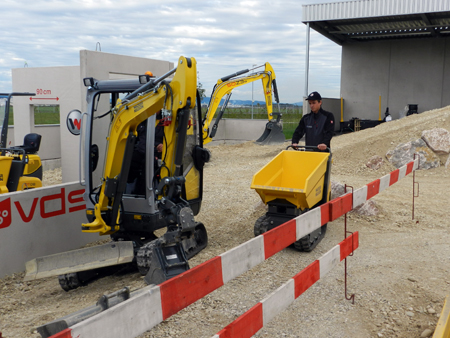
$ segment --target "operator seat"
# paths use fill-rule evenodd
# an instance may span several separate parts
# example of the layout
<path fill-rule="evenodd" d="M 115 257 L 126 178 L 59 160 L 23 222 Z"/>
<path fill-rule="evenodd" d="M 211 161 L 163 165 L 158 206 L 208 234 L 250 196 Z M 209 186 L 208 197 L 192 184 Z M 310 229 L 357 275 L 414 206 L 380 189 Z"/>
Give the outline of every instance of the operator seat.
<path fill-rule="evenodd" d="M 33 154 L 38 152 L 40 147 L 41 137 L 41 135 L 36 133 L 31 133 L 24 136 L 24 144 L 20 146 L 14 147 L 15 148 L 19 148 L 24 149 L 26 154 Z"/>

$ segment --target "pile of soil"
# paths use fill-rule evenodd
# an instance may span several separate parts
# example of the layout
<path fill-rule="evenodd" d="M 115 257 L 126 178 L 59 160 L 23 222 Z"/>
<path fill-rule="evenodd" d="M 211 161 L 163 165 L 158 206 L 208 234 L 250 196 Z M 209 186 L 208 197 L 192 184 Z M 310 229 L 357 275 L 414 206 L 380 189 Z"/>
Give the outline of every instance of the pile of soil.
<path fill-rule="evenodd" d="M 140 338 L 173 337 L 211 337 L 344 239 L 345 221 L 350 232 L 359 231 L 360 246 L 347 261 L 347 276 L 345 276 L 344 262 L 324 276 L 292 304 L 257 333 L 254 337 L 399 337 L 406 338 L 431 336 L 450 287 L 450 221 L 446 213 L 449 201 L 450 176 L 448 170 L 443 166 L 434 169 L 417 171 L 414 177 L 421 187 L 413 205 L 413 174 L 409 175 L 373 198 L 377 212 L 374 216 L 360 215 L 353 212 L 330 223 L 325 237 L 312 253 L 299 252 L 289 247 L 143 334 Z M 201 213 L 195 218 L 205 224 L 209 237 L 208 247 L 190 261 L 190 267 L 195 266 L 253 238 L 253 224 L 266 210 L 257 193 L 250 188 L 253 175 L 289 144 L 262 146 L 247 142 L 239 144 L 208 144 L 213 159 L 205 166 L 204 195 Z M 97 281 L 85 287 L 66 292 L 61 289 L 56 277 L 23 283 L 23 272 L 0 279 L 0 331 L 4 337 L 40 337 L 35 327 L 96 303 L 100 296 L 129 286 L 132 291 L 146 286 L 143 278 L 137 273 L 120 273 Z M 396 169 L 385 160 L 380 169 L 374 170 L 366 166 L 368 159 L 376 155 L 385 158 L 386 152 L 398 145 L 421 137 L 422 131 L 438 127 L 450 130 L 450 106 L 382 124 L 377 127 L 335 137 L 332 141 L 333 161 L 331 180 L 349 185 L 356 189 Z M 355 302 L 347 300 L 353 293 Z"/>

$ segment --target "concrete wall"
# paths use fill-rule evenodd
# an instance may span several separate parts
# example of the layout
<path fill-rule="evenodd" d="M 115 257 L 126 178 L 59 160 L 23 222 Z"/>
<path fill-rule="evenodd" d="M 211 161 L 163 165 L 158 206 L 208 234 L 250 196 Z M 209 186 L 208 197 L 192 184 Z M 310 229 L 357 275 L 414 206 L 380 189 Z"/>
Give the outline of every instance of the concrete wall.
<path fill-rule="evenodd" d="M 38 132 L 43 136 L 41 142 L 39 154 L 42 160 L 47 160 L 61 157 L 61 153 L 64 149 L 60 146 L 66 132 L 65 118 L 68 113 L 75 105 L 79 107 L 80 95 L 80 90 L 78 85 L 74 86 L 79 80 L 80 67 L 76 66 L 67 66 L 65 67 L 56 67 L 22 68 L 12 69 L 13 85 L 13 91 L 22 92 L 29 92 L 36 93 L 36 96 L 28 97 L 14 97 L 14 117 L 15 124 L 14 141 L 16 145 L 21 145 L 25 135 L 31 132 Z M 46 105 L 44 104 L 59 105 L 60 109 L 60 126 L 50 126 L 40 127 L 34 126 L 34 105 Z"/>
<path fill-rule="evenodd" d="M 50 160 L 57 159 L 61 158 L 61 150 L 60 146 L 61 142 L 61 129 L 60 125 L 39 125 L 33 127 L 31 132 L 37 133 L 43 136 L 41 142 L 39 153 L 41 160 Z M 62 128 L 65 128 L 65 124 L 66 123 L 62 124 Z"/>
<path fill-rule="evenodd" d="M 238 140 L 242 141 L 255 140 L 259 138 L 263 133 L 268 120 L 250 119 L 222 119 L 219 123 L 217 131 L 213 141 L 232 140 Z"/>
<path fill-rule="evenodd" d="M 98 234 L 81 233 L 81 223 L 86 222 L 85 211 L 85 204 L 82 198 L 85 189 L 77 183 L 70 183 L 55 186 L 5 194 L 0 195 L 0 278 L 12 273 L 24 271 L 26 262 L 37 257 L 79 248 L 84 245 L 99 239 Z"/>
<path fill-rule="evenodd" d="M 379 96 L 381 96 L 382 119 L 387 106 L 394 120 L 399 118 L 405 106 L 409 104 L 418 104 L 418 113 L 450 105 L 450 38 L 438 38 L 434 39 L 417 39 L 391 40 L 345 44 L 342 48 L 341 95 L 344 99 L 344 120 L 348 120 L 354 117 L 377 120 L 379 115 Z"/>

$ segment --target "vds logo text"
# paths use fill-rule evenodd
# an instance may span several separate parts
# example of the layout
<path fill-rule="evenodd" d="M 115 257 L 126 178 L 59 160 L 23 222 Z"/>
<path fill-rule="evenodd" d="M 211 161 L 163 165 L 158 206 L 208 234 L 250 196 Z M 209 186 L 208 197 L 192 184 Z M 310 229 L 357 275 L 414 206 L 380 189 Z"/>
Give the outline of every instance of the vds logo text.
<path fill-rule="evenodd" d="M 84 189 L 75 190 L 68 193 L 66 198 L 66 189 L 62 187 L 59 193 L 34 198 L 30 208 L 25 208 L 20 201 L 14 201 L 14 205 L 19 215 L 23 222 L 27 223 L 33 220 L 34 217 L 48 218 L 66 214 L 66 205 L 69 204 L 68 213 L 86 209 L 86 204 L 78 204 L 84 201 L 83 197 Z M 11 198 L 8 198 L 0 202 L 0 229 L 5 228 L 10 226 L 12 222 L 11 211 Z M 56 210 L 48 210 L 48 205 L 46 208 L 46 202 L 60 200 L 60 208 Z M 39 213 L 35 213 L 37 209 L 39 209 Z"/>

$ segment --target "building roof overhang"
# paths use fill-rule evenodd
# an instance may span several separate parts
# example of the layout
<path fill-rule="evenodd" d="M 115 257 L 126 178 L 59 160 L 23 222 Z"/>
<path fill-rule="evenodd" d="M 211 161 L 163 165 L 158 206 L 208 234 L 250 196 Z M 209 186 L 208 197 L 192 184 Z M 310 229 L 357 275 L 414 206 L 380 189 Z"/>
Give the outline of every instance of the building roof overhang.
<path fill-rule="evenodd" d="M 314 5 L 304 5 L 302 22 L 310 25 L 310 27 L 329 39 L 340 45 L 351 42 L 359 42 L 392 39 L 423 38 L 436 38 L 450 36 L 450 4 L 442 4 L 436 7 L 420 8 L 416 6 L 408 8 L 389 7 L 388 0 L 370 0 L 368 1 L 355 1 Z M 375 5 L 384 4 L 386 8 L 380 8 Z M 425 10 L 437 10 L 427 12 Z M 415 3 L 412 0 L 408 3 Z"/>

